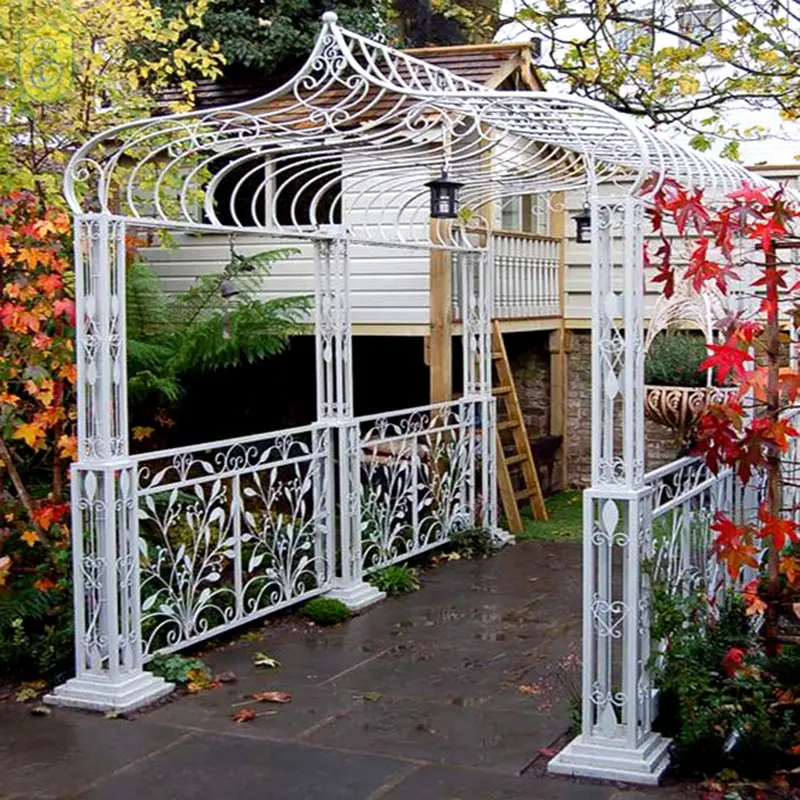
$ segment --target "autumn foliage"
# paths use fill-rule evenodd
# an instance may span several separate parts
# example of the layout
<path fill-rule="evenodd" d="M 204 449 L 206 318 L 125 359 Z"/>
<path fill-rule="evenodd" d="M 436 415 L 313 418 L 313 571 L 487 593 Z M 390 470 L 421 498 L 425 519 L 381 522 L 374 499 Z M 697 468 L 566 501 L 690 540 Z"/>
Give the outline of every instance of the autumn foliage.
<path fill-rule="evenodd" d="M 71 223 L 65 214 L 54 210 L 41 213 L 38 199 L 28 192 L 17 192 L 0 199 L 0 340 L 3 352 L 0 361 L 0 423 L 3 432 L 0 447 L 0 475 L 2 479 L 0 502 L 0 601 L 34 595 L 33 604 L 40 611 L 67 599 L 69 538 L 68 519 L 69 499 L 65 489 L 65 471 L 75 455 L 74 416 L 74 303 L 72 297 L 72 268 Z M 24 618 L 24 607 L 15 609 Z"/>
<path fill-rule="evenodd" d="M 654 191 L 655 202 L 650 212 L 653 229 L 660 239 L 647 260 L 655 269 L 655 280 L 669 298 L 678 280 L 689 281 L 698 292 L 710 283 L 729 296 L 734 288 L 745 302 L 718 323 L 722 334 L 719 343 L 708 345 L 709 354 L 701 369 L 713 369 L 719 382 L 739 387 L 725 404 L 709 406 L 694 431 L 695 448 L 715 472 L 730 467 L 744 484 L 764 479 L 759 508 L 749 519 L 732 519 L 720 512 L 711 528 L 715 534 L 713 550 L 725 563 L 732 578 L 739 578 L 744 567 L 764 568 L 763 578 L 743 594 L 754 609 L 767 611 L 766 636 L 773 651 L 777 648 L 777 611 L 800 591 L 800 574 L 792 547 L 800 542 L 800 530 L 793 517 L 797 509 L 785 505 L 786 465 L 792 440 L 800 434 L 786 415 L 800 394 L 800 374 L 782 361 L 781 334 L 800 307 L 795 298 L 800 284 L 790 284 L 789 271 L 779 257 L 780 252 L 791 253 L 792 225 L 800 214 L 782 189 L 763 189 L 748 185 L 728 195 L 723 204 L 706 204 L 701 190 L 689 191 L 669 179 Z M 690 241 L 688 264 L 678 268 L 668 225 Z"/>

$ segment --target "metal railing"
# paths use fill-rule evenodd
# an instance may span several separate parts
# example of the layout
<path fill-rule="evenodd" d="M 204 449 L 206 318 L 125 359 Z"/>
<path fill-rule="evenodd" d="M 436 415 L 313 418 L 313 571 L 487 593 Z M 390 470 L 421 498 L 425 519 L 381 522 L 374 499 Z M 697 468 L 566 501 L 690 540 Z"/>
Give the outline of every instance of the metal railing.
<path fill-rule="evenodd" d="M 360 521 L 360 555 L 364 574 L 417 555 L 447 542 L 452 533 L 475 525 L 476 511 L 484 501 L 485 487 L 479 462 L 494 455 L 482 448 L 483 419 L 494 414 L 494 401 L 463 400 L 356 419 L 359 433 L 355 458 L 358 469 L 358 504 L 357 517 Z"/>
<path fill-rule="evenodd" d="M 145 660 L 160 652 L 172 652 L 327 590 L 330 586 L 334 548 L 333 504 L 327 466 L 330 452 L 330 430 L 318 424 L 284 431 L 135 456 L 134 506 L 137 514 L 139 566 L 141 590 L 140 625 Z"/>
<path fill-rule="evenodd" d="M 561 313 L 560 302 L 561 242 L 559 238 L 522 232 L 495 231 L 491 234 L 494 263 L 493 318 L 500 319 L 531 318 L 556 316 Z M 461 272 L 458 268 L 458 255 L 454 258 L 453 281 L 453 298 L 460 297 Z M 461 317 L 461 309 L 455 301 L 453 307 L 453 318 L 458 321 Z"/>
<path fill-rule="evenodd" d="M 646 532 L 650 562 L 650 580 L 660 582 L 670 594 L 705 589 L 710 600 L 715 600 L 724 585 L 724 567 L 712 552 L 711 547 L 714 536 L 711 526 L 717 513 L 733 514 L 735 499 L 735 481 L 732 469 L 723 469 L 716 475 L 700 457 L 684 457 L 646 474 L 645 483 L 653 489 Z"/>

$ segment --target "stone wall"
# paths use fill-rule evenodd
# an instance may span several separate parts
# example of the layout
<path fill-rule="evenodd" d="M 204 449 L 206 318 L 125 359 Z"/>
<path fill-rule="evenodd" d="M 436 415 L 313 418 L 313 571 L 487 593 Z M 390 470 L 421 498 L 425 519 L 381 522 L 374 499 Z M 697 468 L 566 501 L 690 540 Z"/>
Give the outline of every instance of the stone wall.
<path fill-rule="evenodd" d="M 551 421 L 550 396 L 551 386 L 550 378 L 549 331 L 544 331 L 504 334 L 504 340 L 529 440 L 533 443 L 538 439 L 549 436 Z M 561 455 L 559 450 L 556 454 L 555 461 L 550 465 L 537 461 L 537 470 L 544 494 L 549 494 L 559 489 L 558 483 L 559 467 Z"/>
<path fill-rule="evenodd" d="M 589 331 L 572 331 L 571 336 L 571 350 L 568 363 L 568 457 L 569 461 L 568 480 L 571 487 L 584 487 L 590 484 L 591 472 L 591 336 Z M 672 431 L 662 426 L 645 420 L 646 449 L 646 469 L 650 470 L 668 463 L 677 457 L 679 448 Z"/>

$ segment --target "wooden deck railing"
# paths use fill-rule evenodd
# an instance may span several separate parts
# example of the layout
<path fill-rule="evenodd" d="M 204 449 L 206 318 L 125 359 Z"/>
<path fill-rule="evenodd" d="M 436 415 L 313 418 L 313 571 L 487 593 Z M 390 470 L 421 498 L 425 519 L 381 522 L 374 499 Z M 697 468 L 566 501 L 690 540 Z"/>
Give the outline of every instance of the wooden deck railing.
<path fill-rule="evenodd" d="M 491 235 L 494 260 L 494 317 L 501 320 L 508 319 L 558 316 L 561 312 L 560 303 L 560 272 L 562 268 L 561 255 L 561 240 L 557 238 L 521 232 L 495 231 Z M 453 275 L 453 317 L 458 321 L 461 317 L 461 311 L 456 300 L 460 295 L 461 270 L 455 257 Z"/>

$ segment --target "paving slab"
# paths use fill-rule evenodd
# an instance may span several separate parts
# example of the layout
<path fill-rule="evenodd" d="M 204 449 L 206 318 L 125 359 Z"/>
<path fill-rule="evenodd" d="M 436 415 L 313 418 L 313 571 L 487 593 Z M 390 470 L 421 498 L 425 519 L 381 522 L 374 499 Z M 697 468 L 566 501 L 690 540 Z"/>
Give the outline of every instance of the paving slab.
<path fill-rule="evenodd" d="M 77 798 L 120 800 L 218 798 L 286 800 L 578 800 L 639 800 L 695 797 L 691 789 L 635 789 L 547 776 L 540 749 L 564 741 L 569 725 L 566 701 L 570 691 L 556 678 L 567 654 L 578 649 L 581 624 L 580 545 L 527 541 L 485 560 L 453 561 L 427 573 L 420 592 L 381 603 L 336 628 L 314 628 L 298 617 L 278 618 L 240 640 L 209 651 L 203 656 L 216 672 L 235 672 L 236 680 L 217 689 L 175 699 L 127 721 L 56 708 L 50 717 L 36 718 L 14 703 L 0 703 L 0 799 Z M 287 705 L 251 704 L 254 691 L 289 691 L 294 699 Z M 282 662 L 277 671 L 254 667 L 253 655 L 261 650 Z M 249 704 L 260 716 L 238 725 L 229 716 Z"/>
<path fill-rule="evenodd" d="M 52 798 L 73 797 L 93 782 L 115 772 L 128 764 L 163 751 L 176 744 L 185 733 L 176 729 L 148 727 L 124 720 L 109 720 L 100 715 L 89 714 L 55 708 L 48 717 L 33 717 L 26 706 L 0 703 L 0 798 Z"/>
<path fill-rule="evenodd" d="M 264 652 L 281 662 L 280 670 L 275 671 L 286 686 L 300 687 L 318 685 L 343 673 L 362 663 L 368 662 L 390 649 L 396 641 L 387 633 L 382 641 L 365 641 L 339 629 L 301 628 L 295 631 L 280 629 L 274 632 L 266 630 L 258 641 L 239 642 L 217 649 L 213 649 L 203 654 L 203 659 L 217 672 L 232 671 L 241 676 L 253 671 L 253 658 L 257 652 Z M 272 671 L 260 669 L 259 673 L 266 676 Z"/>
<path fill-rule="evenodd" d="M 147 723 L 181 728 L 185 730 L 237 735 L 244 732 L 247 736 L 278 740 L 291 740 L 345 713 L 354 706 L 365 701 L 351 692 L 337 692 L 314 686 L 297 688 L 289 687 L 292 698 L 290 704 L 257 703 L 252 696 L 255 692 L 288 690 L 285 682 L 276 677 L 264 677 L 249 675 L 219 689 L 197 693 L 165 705 L 147 714 L 145 719 Z M 258 716 L 245 725 L 234 721 L 230 714 L 243 708 L 252 708 Z"/>
<path fill-rule="evenodd" d="M 464 706 L 447 706 L 394 698 L 383 698 L 375 702 L 366 703 L 319 729 L 306 739 L 312 743 L 358 751 L 366 751 L 403 758 L 461 766 L 480 767 L 506 774 L 520 773 L 536 756 L 539 748 L 548 745 L 565 732 L 560 721 L 544 715 L 535 716 Z"/>
<path fill-rule="evenodd" d="M 570 780 L 543 777 L 513 776 L 500 776 L 475 770 L 435 766 L 425 766 L 414 771 L 388 792 L 380 796 L 382 800 L 478 800 L 611 800 L 615 789 L 595 784 L 582 785 Z"/>
<path fill-rule="evenodd" d="M 378 756 L 347 753 L 286 743 L 269 743 L 242 737 L 196 734 L 181 742 L 166 753 L 156 755 L 143 764 L 135 764 L 107 779 L 79 797 L 89 800 L 141 800 L 152 798 L 176 800 L 307 800 L 314 797 L 323 800 L 356 800 L 367 797 L 395 777 L 403 775 L 409 768 L 406 762 Z"/>

